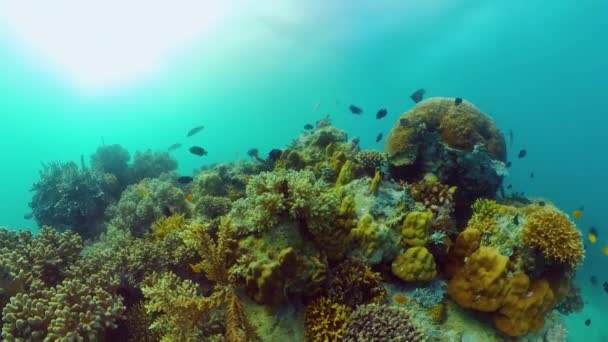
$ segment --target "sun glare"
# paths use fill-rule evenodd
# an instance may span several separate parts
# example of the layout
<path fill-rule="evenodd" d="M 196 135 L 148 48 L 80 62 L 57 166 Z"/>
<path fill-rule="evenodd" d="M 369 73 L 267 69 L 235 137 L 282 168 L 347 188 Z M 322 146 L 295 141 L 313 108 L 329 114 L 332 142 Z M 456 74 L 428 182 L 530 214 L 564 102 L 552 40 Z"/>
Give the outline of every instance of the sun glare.
<path fill-rule="evenodd" d="M 149 77 L 154 74 L 176 49 L 182 48 L 209 32 L 226 11 L 221 1 L 190 0 L 172 1 L 112 0 L 94 1 L 61 0 L 53 1 L 0 1 L 0 29 L 8 33 L 12 43 L 22 48 L 34 62 L 58 71 L 81 88 L 103 88 L 119 86 Z"/>

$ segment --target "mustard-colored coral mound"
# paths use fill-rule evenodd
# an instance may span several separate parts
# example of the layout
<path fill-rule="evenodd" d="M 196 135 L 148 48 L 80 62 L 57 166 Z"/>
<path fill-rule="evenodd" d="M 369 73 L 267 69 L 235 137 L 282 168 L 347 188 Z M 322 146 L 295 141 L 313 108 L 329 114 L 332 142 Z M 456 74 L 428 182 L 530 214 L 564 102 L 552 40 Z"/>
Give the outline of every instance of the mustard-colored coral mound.
<path fill-rule="evenodd" d="M 555 297 L 547 280 L 543 279 L 534 280 L 528 288 L 529 281 L 528 277 L 523 274 L 519 276 L 518 284 L 513 284 L 510 294 L 506 299 L 503 307 L 495 315 L 494 322 L 497 328 L 504 333 L 510 336 L 521 336 L 529 332 L 539 330 L 543 327 L 546 314 L 553 308 Z"/>
<path fill-rule="evenodd" d="M 377 247 L 377 243 L 380 235 L 376 224 L 373 219 L 373 215 L 367 214 L 360 218 L 357 227 L 352 229 L 350 233 L 351 238 L 352 238 L 360 244 L 367 255 L 371 255 Z"/>
<path fill-rule="evenodd" d="M 412 246 L 423 246 L 427 243 L 429 231 L 432 222 L 433 214 L 429 211 L 427 212 L 412 212 L 407 215 L 402 226 L 402 242 L 407 245 Z"/>
<path fill-rule="evenodd" d="M 448 293 L 452 299 L 464 308 L 470 308 L 486 312 L 491 312 L 500 308 L 508 291 L 506 266 L 509 258 L 500 254 L 496 248 L 482 246 L 475 252 L 469 256 L 464 266 L 448 283 Z"/>
<path fill-rule="evenodd" d="M 582 261 L 584 254 L 581 233 L 567 215 L 563 213 L 556 208 L 547 206 L 546 208 L 536 210 L 528 216 L 527 222 L 523 228 L 522 237 L 525 244 L 536 249 L 540 250 L 547 259 L 570 265 L 575 267 Z"/>
<path fill-rule="evenodd" d="M 336 303 L 325 297 L 321 297 L 306 306 L 305 313 L 305 318 L 306 340 L 312 342 L 328 342 L 339 341 L 343 336 L 351 314 L 352 309 L 345 305 Z"/>
<path fill-rule="evenodd" d="M 433 255 L 424 247 L 419 246 L 410 248 L 396 258 L 392 264 L 392 273 L 402 280 L 407 282 L 420 281 L 431 281 L 437 274 L 435 261 Z"/>

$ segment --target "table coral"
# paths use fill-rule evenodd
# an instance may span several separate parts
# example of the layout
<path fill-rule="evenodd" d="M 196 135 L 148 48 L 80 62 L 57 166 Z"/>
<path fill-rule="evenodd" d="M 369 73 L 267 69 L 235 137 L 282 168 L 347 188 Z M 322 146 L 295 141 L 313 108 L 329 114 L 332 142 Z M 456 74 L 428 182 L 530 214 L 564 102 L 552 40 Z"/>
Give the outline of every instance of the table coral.
<path fill-rule="evenodd" d="M 433 256 L 425 247 L 417 246 L 408 249 L 394 260 L 391 267 L 392 273 L 402 280 L 407 282 L 420 281 L 431 281 L 437 274 L 435 261 Z"/>
<path fill-rule="evenodd" d="M 533 212 L 528 216 L 526 224 L 523 229 L 523 241 L 526 245 L 540 250 L 545 257 L 550 260 L 575 267 L 582 261 L 584 254 L 582 239 L 580 232 L 566 214 L 553 207 L 546 206 Z"/>

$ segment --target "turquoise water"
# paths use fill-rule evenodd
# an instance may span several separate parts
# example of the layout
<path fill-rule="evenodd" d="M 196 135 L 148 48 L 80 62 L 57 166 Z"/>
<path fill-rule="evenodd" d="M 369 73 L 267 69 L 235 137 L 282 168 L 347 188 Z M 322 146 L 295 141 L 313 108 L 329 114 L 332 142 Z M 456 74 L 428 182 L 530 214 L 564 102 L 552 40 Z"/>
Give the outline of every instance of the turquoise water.
<path fill-rule="evenodd" d="M 329 5 L 315 1 L 274 10 L 270 4 L 259 4 L 262 9 L 249 15 L 230 11 L 207 35 L 196 36 L 168 53 L 153 74 L 112 85 L 83 86 L 30 43 L 26 44 L 10 24 L 0 23 L 0 148 L 2 152 L 0 225 L 13 228 L 36 227 L 34 221 L 24 219 L 31 198 L 30 187 L 37 178 L 41 163 L 53 160 L 80 160 L 80 155 L 90 156 L 104 139 L 106 144 L 119 143 L 131 152 L 148 149 L 161 150 L 176 142 L 201 144 L 210 152 L 206 158 L 196 158 L 183 149 L 173 153 L 183 174 L 210 163 L 247 158 L 246 152 L 254 146 L 265 152 L 288 144 L 305 126 L 330 113 L 334 125 L 360 137 L 363 148 L 383 148 L 373 140 L 380 131 L 386 135 L 399 115 L 413 106 L 408 94 L 423 86 L 429 96 L 463 97 L 494 118 L 502 132 L 514 131 L 514 141 L 508 152 L 514 163 L 504 184 L 513 184 L 513 190 L 548 198 L 567 213 L 584 205 L 584 217 L 576 223 L 586 235 L 590 225 L 599 229 L 598 243 L 590 247 L 578 275 L 587 304 L 583 312 L 566 317 L 571 341 L 608 341 L 608 328 L 601 324 L 608 298 L 600 286 L 608 277 L 601 266 L 607 259 L 600 249 L 608 243 L 604 194 L 608 191 L 605 121 L 608 113 L 604 105 L 608 75 L 608 47 L 602 43 L 608 31 L 608 2 L 587 0 L 550 2 L 534 0 L 502 2 L 482 1 L 428 1 L 424 5 L 358 1 Z M 205 131 L 187 141 L 184 135 L 192 126 L 205 125 Z M 350 103 L 363 107 L 364 115 L 354 116 L 347 110 Z M 386 120 L 375 120 L 374 113 L 381 108 L 389 109 Z M 518 160 L 515 156 L 520 149 L 527 149 L 528 157 Z M 594 287 L 588 282 L 591 274 L 598 276 L 599 284 Z M 589 328 L 583 323 L 588 317 L 593 321 Z"/>

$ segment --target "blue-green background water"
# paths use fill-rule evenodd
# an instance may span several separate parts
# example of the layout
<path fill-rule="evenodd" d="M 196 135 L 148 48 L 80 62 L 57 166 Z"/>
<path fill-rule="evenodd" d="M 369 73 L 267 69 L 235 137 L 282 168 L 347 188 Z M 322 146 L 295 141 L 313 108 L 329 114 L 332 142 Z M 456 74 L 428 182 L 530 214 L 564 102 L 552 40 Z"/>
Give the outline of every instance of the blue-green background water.
<path fill-rule="evenodd" d="M 606 205 L 608 158 L 606 93 L 608 74 L 608 2 L 599 0 L 519 1 L 427 1 L 417 4 L 410 1 L 339 1 L 330 6 L 319 0 L 272 10 L 272 3 L 260 2 L 259 7 L 268 9 L 250 13 L 224 13 L 221 21 L 206 37 L 194 38 L 173 50 L 155 73 L 122 85 L 83 87 L 23 43 L 8 24 L 0 21 L 0 150 L 2 154 L 0 225 L 14 228 L 37 227 L 22 216 L 29 212 L 30 186 L 37 178 L 41 161 L 75 160 L 93 153 L 103 137 L 106 143 L 119 143 L 130 150 L 163 149 L 176 142 L 205 146 L 210 155 L 201 159 L 188 154 L 185 148 L 175 152 L 183 174 L 208 163 L 245 158 L 247 150 L 253 146 L 265 151 L 288 144 L 304 127 L 329 113 L 335 125 L 360 138 L 364 148 L 383 148 L 373 140 L 380 131 L 386 135 L 397 116 L 414 105 L 408 95 L 417 88 L 426 87 L 428 96 L 459 96 L 468 99 L 494 118 L 503 132 L 514 131 L 514 142 L 509 154 L 514 163 L 504 184 L 513 184 L 513 190 L 550 199 L 567 213 L 584 205 L 584 217 L 576 222 L 585 234 L 592 225 L 599 231 L 598 244 L 592 245 L 578 274 L 587 304 L 583 312 L 567 318 L 571 341 L 608 341 L 608 327 L 601 325 L 608 297 L 600 286 L 608 277 L 602 266 L 608 259 L 601 250 L 608 242 Z M 206 125 L 203 133 L 187 140 L 184 133 L 197 124 Z M 364 108 L 363 116 L 354 116 L 347 110 L 351 103 Z M 386 107 L 390 115 L 381 121 L 375 119 L 376 110 Z M 590 274 L 597 274 L 600 284 L 594 287 L 589 284 Z M 529 155 L 520 161 L 515 154 L 524 147 Z M 589 317 L 593 322 L 588 328 L 582 323 Z"/>

